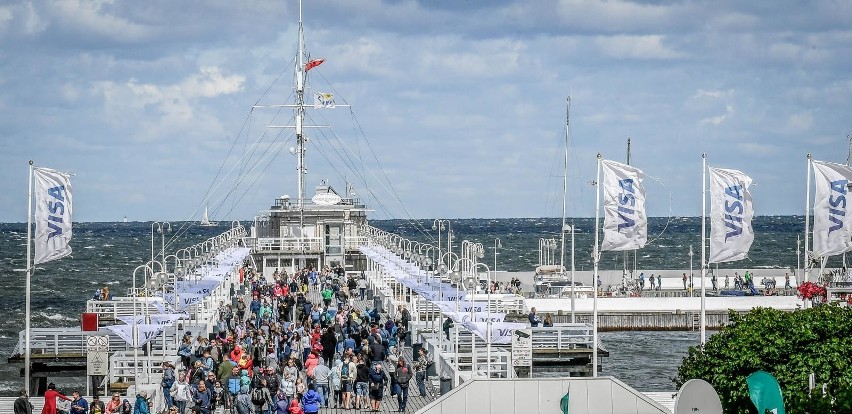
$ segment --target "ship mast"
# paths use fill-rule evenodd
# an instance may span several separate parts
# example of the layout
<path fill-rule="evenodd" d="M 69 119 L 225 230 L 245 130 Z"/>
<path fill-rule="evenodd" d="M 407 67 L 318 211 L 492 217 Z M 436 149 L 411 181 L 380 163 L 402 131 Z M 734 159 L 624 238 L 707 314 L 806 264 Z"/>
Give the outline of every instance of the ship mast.
<path fill-rule="evenodd" d="M 304 249 L 303 241 L 304 223 L 305 174 L 306 172 L 305 163 L 305 138 L 303 132 L 303 123 L 305 111 L 305 105 L 304 92 L 306 75 L 304 57 L 304 37 L 302 15 L 302 1 L 300 0 L 299 5 L 298 42 L 298 50 L 296 62 L 296 97 L 295 120 L 295 128 L 297 148 L 297 180 L 298 202 L 300 224 L 299 225 L 299 246 Z"/>

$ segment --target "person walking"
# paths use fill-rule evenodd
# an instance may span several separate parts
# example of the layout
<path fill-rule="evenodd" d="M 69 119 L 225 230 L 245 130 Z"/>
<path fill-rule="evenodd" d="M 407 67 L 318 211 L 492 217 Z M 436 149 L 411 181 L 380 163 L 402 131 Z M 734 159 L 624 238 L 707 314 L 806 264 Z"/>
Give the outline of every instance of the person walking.
<path fill-rule="evenodd" d="M 408 392 L 410 380 L 412 379 L 411 367 L 405 363 L 404 359 L 400 358 L 397 364 L 394 375 L 395 379 L 394 384 L 396 387 L 396 394 L 398 405 L 398 410 L 403 413 L 406 409 L 408 398 Z"/>
<path fill-rule="evenodd" d="M 57 414 L 56 404 L 57 398 L 62 399 L 66 401 L 71 401 L 71 398 L 65 396 L 57 391 L 54 383 L 50 383 L 47 390 L 44 395 L 44 404 L 42 410 L 42 414 Z"/>
<path fill-rule="evenodd" d="M 13 407 L 13 414 L 33 414 L 33 408 L 32 404 L 29 400 L 26 390 L 20 390 L 19 396 L 15 401 Z"/>
<path fill-rule="evenodd" d="M 420 348 L 419 355 L 414 367 L 415 371 L 415 375 L 416 383 L 418 388 L 419 396 L 424 397 L 426 396 L 426 389 L 425 385 L 426 377 L 426 371 L 428 367 L 429 363 L 427 356 L 427 352 L 425 348 Z"/>

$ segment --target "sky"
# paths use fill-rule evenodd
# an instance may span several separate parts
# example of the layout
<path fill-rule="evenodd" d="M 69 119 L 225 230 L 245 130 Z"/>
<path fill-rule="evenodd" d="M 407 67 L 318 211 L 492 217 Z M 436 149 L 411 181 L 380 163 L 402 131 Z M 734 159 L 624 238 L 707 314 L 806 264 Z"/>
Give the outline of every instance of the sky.
<path fill-rule="evenodd" d="M 462 0 L 306 0 L 303 13 L 307 53 L 326 62 L 309 72 L 310 91 L 334 93 L 337 109 L 309 109 L 309 122 L 319 127 L 308 130 L 307 195 L 324 179 L 341 192 L 348 181 L 379 218 L 487 218 L 560 216 L 567 102 L 571 95 L 568 183 L 568 216 L 594 215 L 595 156 L 625 162 L 627 137 L 632 140 L 631 163 L 645 172 L 649 216 L 701 215 L 701 153 L 706 152 L 710 166 L 740 169 L 755 180 L 752 190 L 756 215 L 804 213 L 807 153 L 817 159 L 846 163 L 852 118 L 852 2 L 835 0 L 720 1 Z M 297 1 L 172 1 L 48 0 L 0 4 L 0 222 L 26 221 L 27 162 L 72 173 L 75 221 L 160 220 L 198 220 L 206 204 L 215 220 L 251 219 L 282 194 L 297 194 L 292 129 L 266 127 L 292 125 L 292 115 L 282 108 L 253 106 L 285 103 L 293 97 L 292 78 L 297 45 Z"/>

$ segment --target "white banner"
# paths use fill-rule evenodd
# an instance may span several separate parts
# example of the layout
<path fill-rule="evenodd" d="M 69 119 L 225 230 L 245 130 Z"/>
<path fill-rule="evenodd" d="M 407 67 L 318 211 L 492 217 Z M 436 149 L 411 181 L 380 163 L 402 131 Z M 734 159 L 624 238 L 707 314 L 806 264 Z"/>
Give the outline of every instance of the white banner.
<path fill-rule="evenodd" d="M 607 251 L 618 251 L 638 249 L 644 247 L 647 241 L 647 218 L 645 208 L 645 193 L 642 183 L 645 173 L 634 167 L 605 159 L 602 163 L 603 171 L 603 192 L 605 216 L 603 230 L 603 241 L 600 250 Z"/>
<path fill-rule="evenodd" d="M 482 312 L 486 310 L 487 302 L 479 302 L 461 301 L 457 302 L 453 301 L 436 301 L 432 303 L 445 313 L 458 311 L 463 313 L 478 312 Z"/>
<path fill-rule="evenodd" d="M 168 314 L 154 314 L 149 316 L 150 324 L 171 326 L 176 321 L 180 319 L 188 319 L 187 315 L 179 313 L 172 313 Z M 138 324 L 145 324 L 145 316 L 136 316 L 135 318 L 132 316 L 119 316 L 116 318 L 128 325 L 132 325 L 134 321 Z"/>
<path fill-rule="evenodd" d="M 746 258 L 754 238 L 752 219 L 754 215 L 752 199 L 749 188 L 752 182 L 751 178 L 740 171 L 731 169 L 709 168 L 710 176 L 711 207 L 710 220 L 710 252 L 709 263 L 716 263 L 740 260 Z"/>
<path fill-rule="evenodd" d="M 180 281 L 176 282 L 175 289 L 179 295 L 190 294 L 210 295 L 212 292 L 220 283 L 219 281 L 211 280 L 203 280 L 198 282 L 188 281 Z"/>
<path fill-rule="evenodd" d="M 848 184 L 852 178 L 852 169 L 845 165 L 818 161 L 814 161 L 815 185 L 816 192 L 813 213 L 814 218 L 813 229 L 813 254 L 822 257 L 840 254 L 852 250 L 852 214 L 846 207 L 850 204 L 847 200 Z"/>
<path fill-rule="evenodd" d="M 491 344 L 511 344 L 512 340 L 512 335 L 515 330 L 528 328 L 528 325 L 524 323 L 500 322 L 491 324 Z M 466 322 L 461 325 L 484 340 L 487 336 L 487 328 L 488 324 L 485 322 Z"/>
<path fill-rule="evenodd" d="M 177 310 L 183 310 L 190 306 L 200 303 L 207 295 L 201 294 L 186 293 L 184 294 L 178 293 L 178 299 L 180 302 L 177 306 Z M 163 295 L 164 300 L 171 305 L 175 305 L 175 295 L 172 293 L 167 293 Z"/>
<path fill-rule="evenodd" d="M 70 180 L 70 175 L 47 168 L 33 168 L 35 180 L 34 192 L 35 202 L 35 248 L 34 265 L 44 263 L 70 255 L 72 251 L 69 243 L 72 237 L 72 192 Z"/>
<path fill-rule="evenodd" d="M 488 322 L 489 320 L 492 322 L 503 322 L 505 318 L 505 313 L 474 312 L 473 316 L 474 322 Z M 471 322 L 471 312 L 447 312 L 446 315 L 452 319 L 455 323 L 464 322 Z"/>
<path fill-rule="evenodd" d="M 164 325 L 151 324 L 138 324 L 136 325 L 138 332 L 138 343 L 135 348 L 141 348 L 151 340 L 155 338 L 163 331 L 165 327 Z M 129 346 L 133 347 L 133 329 L 134 325 L 114 325 L 105 327 L 123 339 Z"/>

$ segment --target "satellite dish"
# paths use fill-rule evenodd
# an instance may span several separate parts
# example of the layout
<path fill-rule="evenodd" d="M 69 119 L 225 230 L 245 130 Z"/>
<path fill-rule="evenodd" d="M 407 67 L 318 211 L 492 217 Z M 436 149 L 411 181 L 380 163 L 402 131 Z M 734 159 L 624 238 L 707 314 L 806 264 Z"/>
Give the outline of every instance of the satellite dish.
<path fill-rule="evenodd" d="M 723 411 L 720 399 L 714 388 L 707 381 L 700 379 L 693 379 L 686 382 L 679 391 L 675 400 L 674 409 L 674 414 L 692 414 L 696 413 L 709 414 L 722 414 Z"/>

